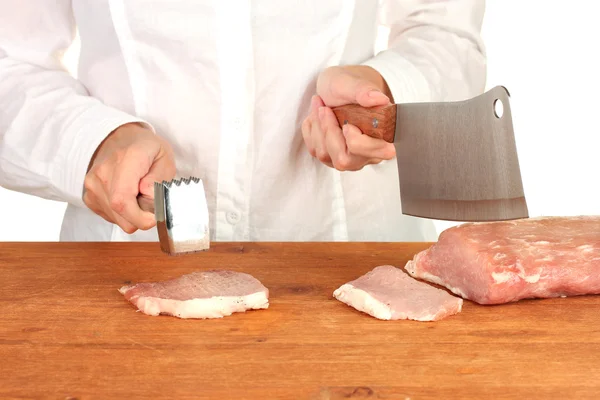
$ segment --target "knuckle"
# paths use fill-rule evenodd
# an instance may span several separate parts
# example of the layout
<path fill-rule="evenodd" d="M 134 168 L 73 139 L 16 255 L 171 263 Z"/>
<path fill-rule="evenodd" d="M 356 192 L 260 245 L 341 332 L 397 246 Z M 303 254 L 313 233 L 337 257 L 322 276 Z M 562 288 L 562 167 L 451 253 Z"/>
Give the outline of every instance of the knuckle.
<path fill-rule="evenodd" d="M 155 225 L 154 221 L 145 221 L 140 227 L 140 229 L 145 231 L 150 229 L 154 227 Z"/>
<path fill-rule="evenodd" d="M 372 84 L 371 82 L 363 80 L 360 80 L 357 84 L 356 89 L 357 95 L 362 95 L 366 96 L 370 91 L 376 89 Z"/>
<path fill-rule="evenodd" d="M 168 169 L 167 167 L 169 177 L 170 179 L 174 177 L 176 175 L 177 169 L 174 161 L 172 159 L 171 161 L 168 165 Z"/>
<path fill-rule="evenodd" d="M 323 133 L 323 131 L 321 123 L 317 116 L 315 119 L 311 120 L 309 132 L 311 136 L 321 136 Z"/>
<path fill-rule="evenodd" d="M 390 147 L 389 150 L 386 150 L 382 158 L 385 160 L 389 160 L 393 159 L 396 155 L 396 152 L 394 147 Z"/>
<path fill-rule="evenodd" d="M 352 158 L 345 154 L 341 154 L 335 159 L 334 164 L 335 168 L 339 170 L 344 171 L 352 169 L 353 165 Z"/>
<path fill-rule="evenodd" d="M 319 161 L 324 162 L 330 162 L 331 160 L 328 153 L 325 151 L 321 149 L 317 149 L 316 152 L 316 156 Z"/>
<path fill-rule="evenodd" d="M 357 138 L 353 136 L 350 136 L 346 138 L 346 143 L 348 150 L 352 153 L 356 153 L 359 149 L 360 151 L 360 144 L 357 139 Z"/>
<path fill-rule="evenodd" d="M 301 130 L 303 134 L 307 134 L 310 130 L 310 128 L 311 122 L 309 117 L 305 118 L 301 126 Z"/>
<path fill-rule="evenodd" d="M 160 182 L 164 180 L 170 180 L 174 178 L 176 174 L 176 168 L 168 164 L 162 166 L 159 173 L 155 174 L 148 175 L 141 180 L 141 185 L 146 184 L 149 188 L 153 187 L 155 182 Z"/>
<path fill-rule="evenodd" d="M 326 163 L 330 161 L 329 157 L 326 156 L 322 154 L 318 154 L 317 157 L 318 160 L 324 163 Z"/>
<path fill-rule="evenodd" d="M 94 191 L 93 190 L 93 183 L 94 179 L 93 175 L 88 174 L 88 175 L 85 176 L 84 181 L 84 188 L 86 193 Z"/>
<path fill-rule="evenodd" d="M 126 225 L 124 224 L 120 226 L 123 231 L 128 234 L 132 234 L 137 231 L 137 230 L 138 229 L 131 225 Z"/>
<path fill-rule="evenodd" d="M 112 163 L 114 164 L 118 164 L 122 162 L 124 158 L 125 159 L 130 148 L 128 147 L 129 148 L 115 150 L 111 158 Z M 108 166 L 108 164 L 105 165 Z"/>
<path fill-rule="evenodd" d="M 106 221 L 110 223 L 114 223 L 106 214 L 101 211 L 94 211 L 96 214 Z"/>
<path fill-rule="evenodd" d="M 98 178 L 99 181 L 103 187 L 107 187 L 109 183 L 109 179 L 107 175 L 101 176 L 103 177 Z"/>
<path fill-rule="evenodd" d="M 106 213 L 102 210 L 98 209 L 99 210 L 94 210 L 94 212 L 106 221 L 112 224 L 116 223 L 114 218 L 112 218 Z"/>
<path fill-rule="evenodd" d="M 90 183 L 92 183 L 92 180 L 98 180 L 103 186 L 108 184 L 108 178 L 111 174 L 110 175 L 111 168 L 109 164 L 107 163 L 103 163 L 99 165 L 94 169 L 93 174 L 90 178 L 91 179 Z"/>
<path fill-rule="evenodd" d="M 111 196 L 110 201 L 110 208 L 114 211 L 119 214 L 123 214 L 125 207 L 125 199 L 123 195 L 119 193 L 116 193 Z"/>
<path fill-rule="evenodd" d="M 83 200 L 84 204 L 93 211 L 94 211 L 93 209 L 94 203 L 93 198 L 90 194 L 90 193 L 86 191 L 83 196 Z"/>
<path fill-rule="evenodd" d="M 131 146 L 127 148 L 127 150 L 123 152 L 121 160 L 130 159 L 138 159 L 146 156 L 146 151 L 140 146 Z"/>

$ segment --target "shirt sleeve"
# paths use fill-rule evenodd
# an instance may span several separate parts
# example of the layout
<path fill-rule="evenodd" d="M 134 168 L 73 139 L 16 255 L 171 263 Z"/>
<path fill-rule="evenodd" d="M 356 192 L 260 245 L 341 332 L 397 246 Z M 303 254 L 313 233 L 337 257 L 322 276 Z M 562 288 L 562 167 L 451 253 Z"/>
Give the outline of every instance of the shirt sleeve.
<path fill-rule="evenodd" d="M 64 201 L 85 208 L 82 198 L 84 180 L 89 162 L 99 144 L 117 127 L 130 122 L 139 122 L 151 128 L 148 123 L 119 110 L 107 106 L 97 99 L 90 96 L 83 85 L 69 74 L 62 64 L 62 55 L 75 39 L 75 26 L 70 0 L 19 0 L 17 7 L 10 1 L 0 1 L 0 186 L 13 190 L 52 200 Z"/>
<path fill-rule="evenodd" d="M 485 8 L 485 0 L 388 0 L 383 2 L 380 12 L 380 23 L 389 30 L 388 48 L 363 63 L 377 70 L 387 82 L 395 102 L 450 101 L 464 100 L 480 94 L 485 90 L 486 78 L 486 59 L 485 48 L 480 34 Z"/>

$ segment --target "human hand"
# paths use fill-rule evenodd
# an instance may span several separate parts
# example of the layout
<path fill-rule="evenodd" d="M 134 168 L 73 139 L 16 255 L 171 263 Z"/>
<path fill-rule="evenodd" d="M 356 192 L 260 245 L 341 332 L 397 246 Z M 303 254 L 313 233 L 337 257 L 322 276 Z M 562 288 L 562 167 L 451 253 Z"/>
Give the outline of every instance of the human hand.
<path fill-rule="evenodd" d="M 346 124 L 341 128 L 331 108 L 349 104 L 357 104 L 363 107 L 385 106 L 391 103 L 391 94 L 384 80 L 378 72 L 371 67 L 363 66 L 349 66 L 341 67 L 337 66 L 328 68 L 321 73 L 317 82 L 317 94 L 312 98 L 309 116 L 303 121 L 302 130 L 304 141 L 311 155 L 330 167 L 343 171 L 357 171 L 369 164 L 377 164 L 384 160 L 392 159 L 395 155 L 395 146 L 381 139 L 376 139 L 363 134 L 357 127 L 351 124 Z"/>
<path fill-rule="evenodd" d="M 129 234 L 134 233 L 137 229 L 146 230 L 152 228 L 156 223 L 153 213 L 140 209 L 136 198 L 140 193 L 146 197 L 154 199 L 154 181 L 171 180 L 176 172 L 173 151 L 167 142 L 148 129 L 137 123 L 123 125 L 115 130 L 100 144 L 91 160 L 84 182 L 85 190 L 83 198 L 85 204 L 93 211 L 108 221 L 116 224 Z"/>

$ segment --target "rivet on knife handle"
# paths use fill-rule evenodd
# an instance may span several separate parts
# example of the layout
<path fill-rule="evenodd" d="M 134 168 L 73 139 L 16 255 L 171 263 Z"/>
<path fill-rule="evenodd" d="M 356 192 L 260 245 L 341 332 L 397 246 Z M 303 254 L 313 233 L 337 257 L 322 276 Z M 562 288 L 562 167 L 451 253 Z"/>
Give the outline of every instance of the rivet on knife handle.
<path fill-rule="evenodd" d="M 360 129 L 362 133 L 375 138 L 384 140 L 393 144 L 396 127 L 396 105 L 381 106 L 366 108 L 355 104 L 351 104 L 332 108 L 340 126 L 346 123 L 352 124 Z"/>

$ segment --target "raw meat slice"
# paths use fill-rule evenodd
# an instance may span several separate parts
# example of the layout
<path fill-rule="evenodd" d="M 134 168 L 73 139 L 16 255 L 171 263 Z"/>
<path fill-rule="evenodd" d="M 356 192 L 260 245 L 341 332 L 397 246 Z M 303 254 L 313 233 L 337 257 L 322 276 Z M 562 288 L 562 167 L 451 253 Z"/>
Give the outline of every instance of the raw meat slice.
<path fill-rule="evenodd" d="M 340 301 L 360 311 L 382 320 L 395 320 L 408 319 L 420 321 L 435 321 L 460 312 L 462 308 L 463 300 L 454 296 L 443 290 L 432 286 L 426 283 L 415 280 L 399 268 L 389 265 L 383 265 L 375 268 L 366 274 L 354 280 L 343 285 L 333 292 L 334 297 Z"/>
<path fill-rule="evenodd" d="M 405 267 L 412 276 L 444 286 L 456 294 L 481 304 L 500 304 L 528 298 L 543 298 L 572 296 L 590 294 L 600 294 L 600 216 L 577 216 L 573 217 L 539 217 L 519 220 L 496 222 L 467 223 L 444 230 L 436 242 L 428 249 L 417 254 Z"/>
<path fill-rule="evenodd" d="M 183 318 L 219 318 L 230 315 L 235 312 L 244 312 L 251 309 L 268 309 L 269 290 L 250 274 L 230 271 L 206 271 L 204 272 L 194 272 L 167 281 L 152 283 L 139 283 L 134 285 L 122 287 L 119 291 L 143 313 L 154 316 L 162 314 Z"/>

